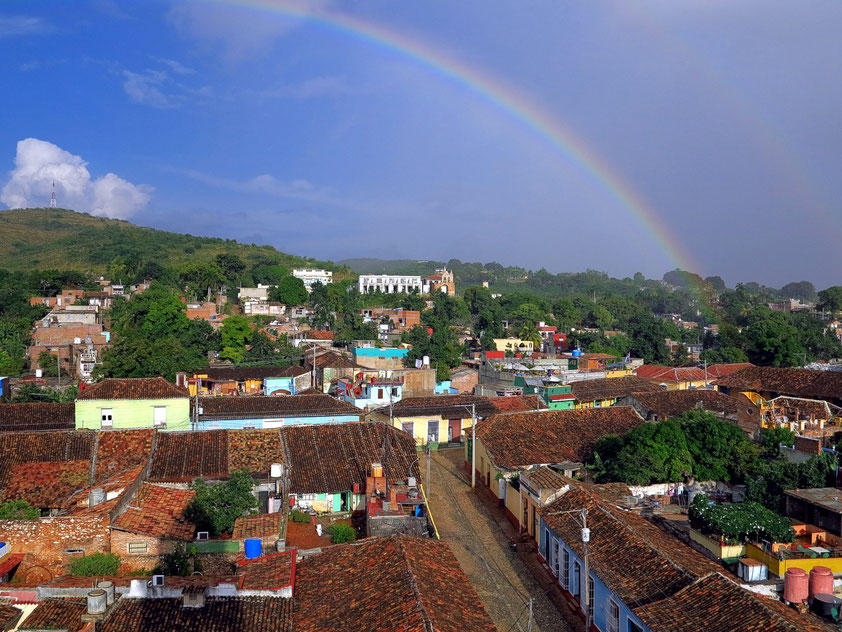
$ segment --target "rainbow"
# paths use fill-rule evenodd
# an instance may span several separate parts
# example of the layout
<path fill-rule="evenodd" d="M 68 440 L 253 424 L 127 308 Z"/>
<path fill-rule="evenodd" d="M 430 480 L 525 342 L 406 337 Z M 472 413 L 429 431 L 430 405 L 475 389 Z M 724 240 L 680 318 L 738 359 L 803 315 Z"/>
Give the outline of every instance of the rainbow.
<path fill-rule="evenodd" d="M 567 126 L 551 115 L 542 107 L 498 79 L 490 77 L 456 59 L 446 57 L 429 47 L 402 34 L 344 14 L 316 10 L 288 0 L 213 0 L 221 4 L 238 5 L 306 21 L 393 52 L 468 90 L 477 97 L 505 113 L 557 150 L 634 217 L 661 248 L 666 256 L 680 268 L 691 271 L 701 269 L 691 261 L 678 240 L 644 199 L 614 169 Z"/>

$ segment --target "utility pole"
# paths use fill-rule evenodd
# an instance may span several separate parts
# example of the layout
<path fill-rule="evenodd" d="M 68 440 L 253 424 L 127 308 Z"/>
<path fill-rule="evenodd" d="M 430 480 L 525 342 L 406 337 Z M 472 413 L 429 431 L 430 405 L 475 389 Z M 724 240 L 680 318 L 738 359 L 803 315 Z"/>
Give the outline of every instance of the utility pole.
<path fill-rule="evenodd" d="M 587 509 L 581 509 L 582 527 L 583 557 L 583 565 L 585 580 L 584 597 L 586 620 L 585 630 L 590 630 L 592 622 L 590 599 L 590 589 L 589 564 L 588 545 L 590 537 L 590 531 L 587 525 Z"/>
<path fill-rule="evenodd" d="M 428 442 L 426 449 L 426 494 L 428 502 L 431 494 L 431 454 L 431 450 Z"/>
<path fill-rule="evenodd" d="M 530 598 L 529 603 L 529 617 L 527 627 L 527 632 L 532 632 L 533 626 L 533 598 Z M 586 626 L 586 630 L 588 629 Z"/>
<path fill-rule="evenodd" d="M 471 445 L 472 461 L 471 484 L 472 489 L 474 489 L 476 485 L 476 404 L 472 404 L 472 441 Z"/>
<path fill-rule="evenodd" d="M 56 355 L 57 369 L 58 385 L 60 388 L 61 384 L 61 377 L 60 356 L 60 352 L 59 350 L 59 354 Z"/>

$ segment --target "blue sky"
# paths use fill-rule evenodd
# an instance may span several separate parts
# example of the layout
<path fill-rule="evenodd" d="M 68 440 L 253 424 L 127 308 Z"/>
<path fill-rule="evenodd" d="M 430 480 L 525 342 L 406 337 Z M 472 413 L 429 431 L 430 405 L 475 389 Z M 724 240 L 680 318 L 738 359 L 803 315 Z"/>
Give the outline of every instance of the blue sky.
<path fill-rule="evenodd" d="M 601 0 L 574 3 L 540 0 L 386 2 L 322 0 L 306 4 L 316 15 L 346 16 L 416 42 L 492 81 L 504 82 L 513 97 L 534 103 L 571 130 L 635 190 L 673 240 L 673 251 L 583 167 L 492 101 L 403 53 L 309 19 L 295 18 L 227 1 L 64 2 L 6 0 L 0 7 L 0 74 L 4 91 L 0 131 L 0 205 L 47 205 L 51 179 L 56 179 L 60 205 L 165 229 L 271 244 L 285 251 L 324 258 L 365 256 L 496 261 L 559 272 L 598 269 L 623 277 L 640 270 L 651 277 L 689 261 L 700 274 L 779 285 L 807 278 L 821 287 L 842 282 L 832 262 L 842 234 L 842 180 L 838 176 L 842 139 L 842 46 L 842 4 L 835 0 L 795 3 L 785 0 Z"/>

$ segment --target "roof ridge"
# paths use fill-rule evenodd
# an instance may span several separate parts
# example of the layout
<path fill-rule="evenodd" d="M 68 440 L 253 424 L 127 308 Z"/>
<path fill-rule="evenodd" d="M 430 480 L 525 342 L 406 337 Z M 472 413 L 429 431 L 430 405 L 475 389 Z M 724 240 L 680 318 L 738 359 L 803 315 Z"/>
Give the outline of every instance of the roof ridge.
<path fill-rule="evenodd" d="M 395 536 L 402 557 L 404 561 L 409 580 L 410 587 L 415 597 L 416 601 L 425 630 L 434 631 L 434 627 L 432 618 L 429 614 L 423 602 L 423 600 L 415 575 L 413 571 L 411 562 L 407 554 L 403 539 L 399 536 Z"/>

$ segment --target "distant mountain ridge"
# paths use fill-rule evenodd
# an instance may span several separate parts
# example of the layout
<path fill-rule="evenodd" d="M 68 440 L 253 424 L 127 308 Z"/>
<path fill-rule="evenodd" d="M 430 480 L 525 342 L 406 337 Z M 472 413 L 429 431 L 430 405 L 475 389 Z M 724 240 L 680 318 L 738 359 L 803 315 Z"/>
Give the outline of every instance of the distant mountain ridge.
<path fill-rule="evenodd" d="M 238 243 L 234 240 L 175 233 L 135 225 L 127 221 L 103 218 L 64 209 L 39 208 L 0 211 L 0 268 L 17 271 L 35 268 L 69 269 L 98 274 L 105 273 L 107 266 L 116 258 L 138 257 L 142 260 L 155 261 L 165 266 L 174 266 L 196 262 L 210 262 L 220 253 L 236 254 L 248 263 L 262 262 L 281 265 L 289 268 L 318 265 L 333 268 L 334 264 L 283 253 L 268 245 L 250 245 Z"/>

